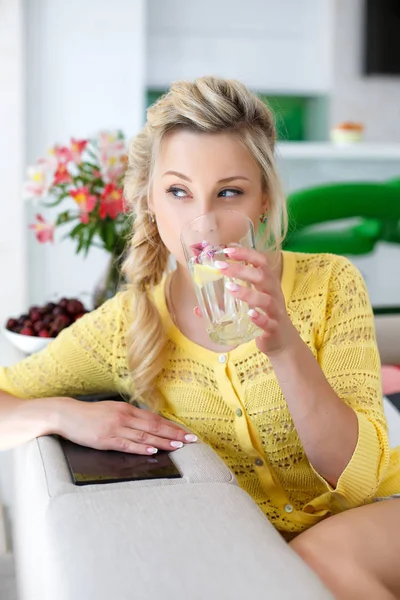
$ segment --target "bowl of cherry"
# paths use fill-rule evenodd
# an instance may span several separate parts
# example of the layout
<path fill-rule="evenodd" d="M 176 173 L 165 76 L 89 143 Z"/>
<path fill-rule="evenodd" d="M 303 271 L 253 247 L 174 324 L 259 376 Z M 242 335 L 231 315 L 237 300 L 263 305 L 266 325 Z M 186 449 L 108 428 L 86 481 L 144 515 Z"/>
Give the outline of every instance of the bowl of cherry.
<path fill-rule="evenodd" d="M 10 318 L 3 329 L 3 333 L 8 340 L 17 348 L 28 355 L 40 351 L 45 347 L 64 329 L 68 327 L 88 312 L 80 300 L 73 298 L 63 298 L 56 303 L 50 302 L 43 306 L 32 306 L 27 313 L 15 318 Z"/>

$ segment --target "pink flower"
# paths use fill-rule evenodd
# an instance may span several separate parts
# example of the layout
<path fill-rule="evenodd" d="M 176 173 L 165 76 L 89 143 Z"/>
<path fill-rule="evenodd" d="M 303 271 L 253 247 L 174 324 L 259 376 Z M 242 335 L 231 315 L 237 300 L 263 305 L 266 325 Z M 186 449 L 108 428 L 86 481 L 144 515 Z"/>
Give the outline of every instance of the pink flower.
<path fill-rule="evenodd" d="M 54 154 L 51 150 L 48 155 L 39 159 L 38 158 L 37 164 L 41 166 L 44 169 L 51 173 L 55 172 L 58 166 L 58 162 Z"/>
<path fill-rule="evenodd" d="M 101 168 L 104 180 L 112 183 L 118 181 L 124 174 L 126 170 L 126 164 L 125 155 L 113 154 L 108 154 L 104 153 L 100 158 Z"/>
<path fill-rule="evenodd" d="M 77 204 L 78 204 L 80 212 L 80 218 L 81 222 L 87 224 L 89 221 L 89 214 L 95 207 L 97 203 L 97 198 L 91 194 L 87 186 L 84 186 L 71 191 L 70 194 Z"/>
<path fill-rule="evenodd" d="M 73 153 L 68 147 L 64 146 L 58 146 L 56 145 L 51 152 L 54 153 L 55 156 L 58 162 L 58 163 L 62 163 L 66 164 L 69 162 L 73 161 Z"/>
<path fill-rule="evenodd" d="M 99 149 L 99 158 L 102 176 L 107 183 L 116 183 L 126 171 L 127 159 L 127 152 L 124 138 L 123 138 L 119 132 L 101 132 L 98 137 L 97 141 Z"/>
<path fill-rule="evenodd" d="M 32 167 L 29 167 L 27 171 L 28 175 L 28 180 L 25 182 L 23 194 L 24 198 L 29 199 L 33 197 L 40 198 L 45 197 L 47 194 L 49 189 L 48 176 L 48 168 L 47 164 L 43 161 Z"/>
<path fill-rule="evenodd" d="M 117 149 L 123 150 L 125 147 L 124 139 L 119 131 L 103 131 L 98 134 L 98 144 L 100 149 L 102 150 L 109 147 L 113 146 Z"/>
<path fill-rule="evenodd" d="M 51 185 L 66 184 L 71 183 L 73 180 L 71 175 L 67 169 L 67 167 L 65 163 L 60 162 L 54 176 L 53 184 Z"/>
<path fill-rule="evenodd" d="M 82 154 L 84 151 L 88 143 L 88 140 L 79 140 L 72 138 L 71 141 L 71 150 L 74 162 L 77 164 L 80 164 L 82 160 Z"/>
<path fill-rule="evenodd" d="M 34 224 L 29 225 L 29 228 L 35 231 L 36 238 L 40 243 L 44 243 L 49 241 L 54 243 L 54 236 L 55 226 L 49 223 L 44 219 L 42 215 L 38 214 L 37 213 L 36 218 L 38 222 Z"/>
<path fill-rule="evenodd" d="M 115 220 L 118 214 L 124 211 L 123 191 L 121 187 L 117 187 L 114 183 L 110 183 L 105 186 L 103 193 L 101 196 L 101 202 L 99 212 L 100 219 L 104 219 L 108 216 Z"/>

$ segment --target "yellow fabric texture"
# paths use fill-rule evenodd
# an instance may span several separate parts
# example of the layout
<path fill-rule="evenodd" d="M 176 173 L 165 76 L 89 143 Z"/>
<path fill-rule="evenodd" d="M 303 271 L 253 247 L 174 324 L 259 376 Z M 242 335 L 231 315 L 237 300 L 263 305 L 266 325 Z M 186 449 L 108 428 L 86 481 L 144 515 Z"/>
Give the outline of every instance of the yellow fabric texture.
<path fill-rule="evenodd" d="M 284 252 L 282 283 L 288 314 L 299 333 L 314 354 L 334 391 L 357 413 L 359 428 L 358 444 L 335 490 L 314 470 L 308 461 L 268 358 L 257 349 L 254 340 L 224 354 L 218 354 L 197 345 L 186 338 L 173 324 L 165 302 L 164 283 L 154 290 L 154 297 L 168 334 L 164 368 L 158 379 L 158 388 L 164 399 L 161 415 L 185 425 L 214 449 L 236 476 L 241 487 L 246 490 L 277 529 L 284 532 L 300 532 L 329 515 L 369 502 L 374 498 L 400 492 L 400 447 L 391 451 L 388 444 L 387 425 L 383 410 L 379 357 L 376 345 L 372 311 L 363 279 L 355 267 L 346 258 L 325 254 L 316 255 Z M 129 393 L 125 335 L 129 324 L 129 292 L 121 292 L 117 296 L 64 331 L 43 351 L 11 367 L 0 369 L 0 389 L 22 398 L 81 395 L 86 393 L 114 391 Z"/>

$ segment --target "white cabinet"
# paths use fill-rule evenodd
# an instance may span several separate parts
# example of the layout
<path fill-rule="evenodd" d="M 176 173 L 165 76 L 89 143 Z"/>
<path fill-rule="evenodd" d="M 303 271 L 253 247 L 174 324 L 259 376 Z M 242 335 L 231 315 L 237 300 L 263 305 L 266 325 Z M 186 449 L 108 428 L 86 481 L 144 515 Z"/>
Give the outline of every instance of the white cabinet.
<path fill-rule="evenodd" d="M 165 89 L 173 81 L 211 74 L 238 79 L 253 89 L 275 93 L 286 93 L 317 94 L 329 91 L 332 77 L 333 33 L 333 0 L 215 0 L 192 2 L 185 0 L 148 0 L 148 55 L 147 84 L 152 89 Z"/>

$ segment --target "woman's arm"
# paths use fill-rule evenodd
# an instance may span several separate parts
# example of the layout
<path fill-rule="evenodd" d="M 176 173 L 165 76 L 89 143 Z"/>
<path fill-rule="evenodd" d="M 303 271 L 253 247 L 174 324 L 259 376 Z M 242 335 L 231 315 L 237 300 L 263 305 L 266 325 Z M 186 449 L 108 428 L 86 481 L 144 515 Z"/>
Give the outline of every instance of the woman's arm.
<path fill-rule="evenodd" d="M 44 350 L 10 367 L 0 369 L 0 450 L 10 449 L 41 435 L 58 434 L 79 444 L 99 449 L 120 451 L 146 455 L 155 454 L 159 449 L 170 452 L 186 444 L 195 442 L 197 438 L 178 425 L 146 410 L 138 408 L 126 402 L 105 401 L 99 402 L 84 402 L 76 400 L 74 396 L 97 392 L 114 392 L 127 375 L 126 358 L 122 349 L 125 334 L 124 315 L 121 305 L 122 297 L 118 295 L 98 309 L 86 315 L 64 331 Z"/>
<path fill-rule="evenodd" d="M 47 435 L 58 432 L 60 426 L 61 408 L 69 401 L 73 401 L 72 399 L 62 398 L 51 398 L 35 399 L 28 401 L 16 397 L 0 390 L 0 451 L 4 450 L 8 450 L 26 442 L 36 437 Z"/>
<path fill-rule="evenodd" d="M 116 348 L 119 340 L 122 345 L 124 333 L 122 322 L 122 300 L 120 294 L 104 304 L 98 309 L 87 314 L 63 331 L 44 349 L 9 367 L 0 367 L 0 389 L 17 398 L 26 399 L 66 396 L 74 397 L 85 394 L 116 391 L 116 374 L 123 364 L 118 364 L 116 360 Z"/>
<path fill-rule="evenodd" d="M 338 481 L 350 460 L 356 447 L 358 438 L 358 420 L 355 412 L 340 399 L 328 382 L 320 366 L 310 350 L 301 338 L 297 335 L 290 346 L 282 351 L 269 357 L 295 425 L 296 430 L 309 460 L 315 469 L 332 487 L 336 487 Z"/>
<path fill-rule="evenodd" d="M 223 267 L 224 274 L 253 283 L 253 289 L 239 286 L 231 293 L 261 311 L 250 311 L 253 321 L 264 331 L 257 339 L 257 346 L 269 359 L 273 367 L 308 459 L 316 474 L 326 486 L 326 493 L 334 492 L 334 497 L 347 508 L 361 504 L 374 495 L 385 473 L 390 454 L 386 419 L 384 415 L 380 371 L 380 361 L 375 339 L 373 315 L 364 282 L 358 270 L 345 258 L 339 256 L 333 260 L 328 287 L 321 285 L 320 302 L 326 303 L 324 322 L 315 325 L 322 328 L 316 359 L 312 354 L 291 322 L 287 312 L 279 279 L 268 264 L 267 257 L 252 250 L 237 248 L 224 251 L 239 261 L 250 263 L 253 267 L 244 266 L 234 261 Z M 313 508 L 323 509 L 328 499 L 321 497 Z"/>
<path fill-rule="evenodd" d="M 0 450 L 8 450 L 39 436 L 53 434 L 58 434 L 78 444 L 98 449 L 119 451 L 136 454 L 149 455 L 157 453 L 158 449 L 171 452 L 185 444 L 197 441 L 197 437 L 176 424 L 146 410 L 135 407 L 126 402 L 105 401 L 97 402 L 84 402 L 68 397 L 22 400 L 0 391 Z"/>

